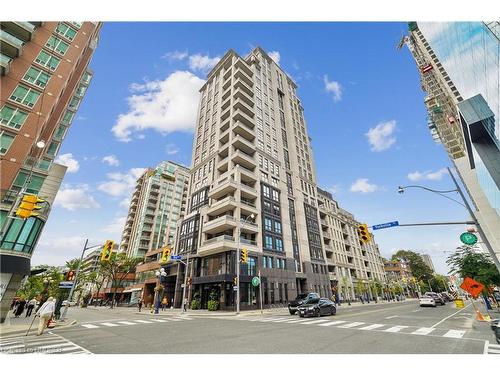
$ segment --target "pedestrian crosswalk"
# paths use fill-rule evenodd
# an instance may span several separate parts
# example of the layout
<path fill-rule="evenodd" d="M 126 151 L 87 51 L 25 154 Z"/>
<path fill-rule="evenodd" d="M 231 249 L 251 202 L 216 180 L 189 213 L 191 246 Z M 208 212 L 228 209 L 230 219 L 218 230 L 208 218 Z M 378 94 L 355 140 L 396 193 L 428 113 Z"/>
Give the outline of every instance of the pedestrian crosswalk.
<path fill-rule="evenodd" d="M 496 344 L 493 344 L 489 342 L 487 342 L 486 347 L 485 353 L 488 354 L 500 354 L 500 345 Z"/>
<path fill-rule="evenodd" d="M 130 326 L 140 324 L 152 324 L 172 322 L 179 322 L 188 321 L 193 319 L 192 317 L 184 316 L 174 316 L 170 317 L 155 318 L 143 319 L 138 319 L 128 320 L 114 321 L 92 322 L 82 323 L 80 326 L 89 329 L 96 329 L 106 327 L 117 327 Z"/>
<path fill-rule="evenodd" d="M 394 325 L 378 323 L 369 323 L 356 321 L 352 322 L 340 320 L 322 319 L 307 319 L 296 317 L 281 317 L 275 316 L 273 317 L 241 317 L 237 320 L 265 323 L 279 324 L 282 323 L 289 324 L 306 325 L 310 327 L 327 327 L 349 329 L 354 329 L 362 331 L 372 331 L 390 333 L 398 333 L 425 336 L 433 336 L 458 339 L 463 338 L 467 330 L 445 329 L 441 329 L 430 327 L 419 327 L 400 325 Z M 500 346 L 496 349 L 491 349 L 500 351 Z"/>
<path fill-rule="evenodd" d="M 28 353 L 45 354 L 91 354 L 91 352 L 72 342 L 58 335 L 51 332 L 45 334 L 40 336 L 29 335 L 31 336 L 26 336 L 4 337 L 0 338 L 0 353 L 11 354 L 24 354 Z"/>

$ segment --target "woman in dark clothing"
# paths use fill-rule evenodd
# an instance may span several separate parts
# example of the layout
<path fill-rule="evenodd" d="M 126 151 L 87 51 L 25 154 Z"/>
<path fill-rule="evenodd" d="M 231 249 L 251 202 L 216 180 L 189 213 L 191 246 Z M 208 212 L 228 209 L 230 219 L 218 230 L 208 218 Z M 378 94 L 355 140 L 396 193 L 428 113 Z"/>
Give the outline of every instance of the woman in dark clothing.
<path fill-rule="evenodd" d="M 15 311 L 15 317 L 19 317 L 23 312 L 26 304 L 26 302 L 23 297 L 19 302 L 19 303 Z"/>

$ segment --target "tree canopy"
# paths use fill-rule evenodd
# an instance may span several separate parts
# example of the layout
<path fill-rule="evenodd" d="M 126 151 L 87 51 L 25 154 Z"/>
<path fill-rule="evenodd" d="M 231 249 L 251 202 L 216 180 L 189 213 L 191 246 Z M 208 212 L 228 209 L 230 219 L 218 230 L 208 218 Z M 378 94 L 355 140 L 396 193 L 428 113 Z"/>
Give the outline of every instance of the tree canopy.
<path fill-rule="evenodd" d="M 433 278 L 433 272 L 431 268 L 425 263 L 422 257 L 418 254 L 412 251 L 408 250 L 399 250 L 392 256 L 391 260 L 403 260 L 409 264 L 413 276 L 418 279 L 422 279 L 427 280 Z"/>

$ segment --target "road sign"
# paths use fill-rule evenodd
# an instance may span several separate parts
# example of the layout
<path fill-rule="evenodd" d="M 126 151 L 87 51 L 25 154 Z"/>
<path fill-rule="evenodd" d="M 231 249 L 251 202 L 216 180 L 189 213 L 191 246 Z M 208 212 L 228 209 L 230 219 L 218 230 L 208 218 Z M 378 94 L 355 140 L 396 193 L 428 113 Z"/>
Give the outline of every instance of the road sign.
<path fill-rule="evenodd" d="M 59 283 L 59 288 L 62 289 L 71 289 L 73 285 L 73 282 L 65 281 L 63 281 Z"/>
<path fill-rule="evenodd" d="M 371 227 L 373 231 L 374 230 L 383 229 L 396 226 L 399 226 L 399 222 L 397 221 L 392 221 L 394 222 L 390 222 L 374 225 Z"/>
<path fill-rule="evenodd" d="M 476 244 L 478 239 L 476 235 L 472 233 L 466 232 L 465 232 L 460 235 L 460 239 L 464 244 L 468 245 L 472 245 Z"/>
<path fill-rule="evenodd" d="M 480 283 L 469 277 L 466 277 L 460 287 L 461 288 L 468 292 L 473 298 L 477 298 L 481 292 L 484 288 L 484 285 Z"/>
<path fill-rule="evenodd" d="M 238 287 L 237 286 L 233 286 L 233 291 L 237 291 L 238 289 Z"/>
<path fill-rule="evenodd" d="M 181 258 L 181 255 L 172 255 L 170 256 L 171 260 L 181 260 L 182 256 Z"/>
<path fill-rule="evenodd" d="M 259 286 L 260 282 L 260 281 L 259 277 L 256 276 L 252 278 L 252 285 L 255 287 Z"/>

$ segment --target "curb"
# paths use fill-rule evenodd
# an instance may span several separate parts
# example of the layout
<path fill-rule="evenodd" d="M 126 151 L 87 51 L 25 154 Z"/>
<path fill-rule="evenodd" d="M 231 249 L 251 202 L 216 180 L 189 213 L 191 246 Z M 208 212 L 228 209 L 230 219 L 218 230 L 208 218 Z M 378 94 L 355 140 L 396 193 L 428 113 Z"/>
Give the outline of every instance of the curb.
<path fill-rule="evenodd" d="M 8 332 L 1 332 L 1 329 L 0 332 L 0 336 L 5 337 L 12 334 L 13 335 L 21 333 L 26 333 L 26 330 L 27 332 L 29 326 L 28 326 L 26 327 L 25 327 L 13 330 L 9 330 Z M 71 320 L 69 323 L 61 325 L 59 321 L 59 324 L 55 327 L 47 330 L 49 331 L 49 332 L 75 325 L 78 323 L 77 320 Z M 34 329 L 35 325 L 34 323 L 33 326 L 30 331 Z M 57 320 L 56 323 L 57 325 Z"/>

